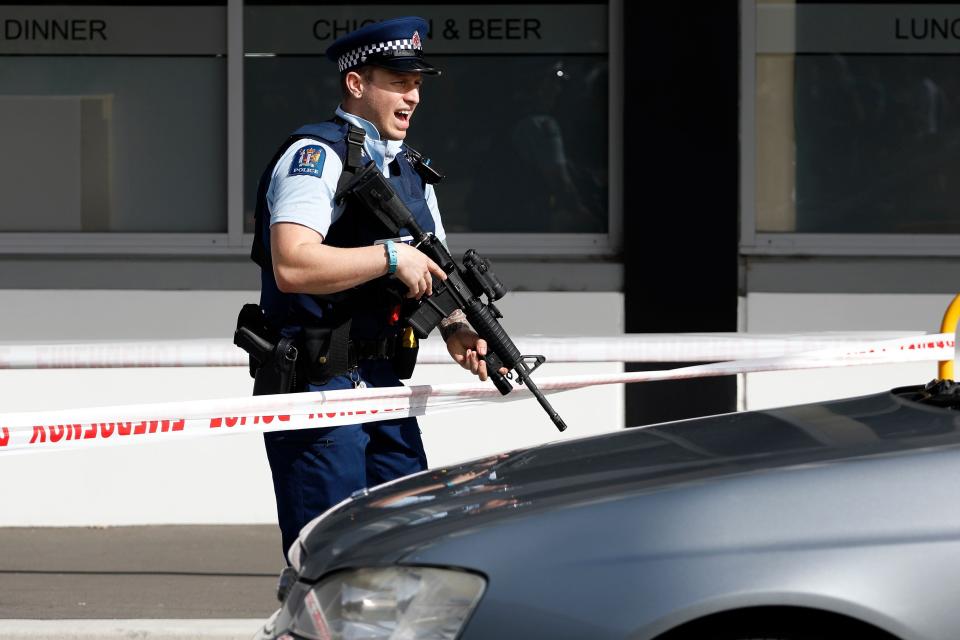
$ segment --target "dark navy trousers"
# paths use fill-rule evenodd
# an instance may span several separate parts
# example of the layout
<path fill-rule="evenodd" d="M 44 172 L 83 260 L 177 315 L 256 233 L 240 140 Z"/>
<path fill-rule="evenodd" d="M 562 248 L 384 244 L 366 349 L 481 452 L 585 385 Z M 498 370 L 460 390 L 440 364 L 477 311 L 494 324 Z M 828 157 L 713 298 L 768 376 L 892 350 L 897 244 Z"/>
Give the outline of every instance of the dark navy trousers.
<path fill-rule="evenodd" d="M 427 469 L 427 462 L 417 421 L 413 417 L 334 427 L 272 432 L 264 434 L 267 455 L 272 474 L 284 554 L 296 539 L 300 530 L 311 520 L 356 491 Z M 359 370 L 361 378 L 369 387 L 401 386 L 388 361 L 362 361 Z M 348 376 L 339 376 L 321 387 L 310 385 L 307 390 L 316 391 L 353 388 L 353 383 Z"/>

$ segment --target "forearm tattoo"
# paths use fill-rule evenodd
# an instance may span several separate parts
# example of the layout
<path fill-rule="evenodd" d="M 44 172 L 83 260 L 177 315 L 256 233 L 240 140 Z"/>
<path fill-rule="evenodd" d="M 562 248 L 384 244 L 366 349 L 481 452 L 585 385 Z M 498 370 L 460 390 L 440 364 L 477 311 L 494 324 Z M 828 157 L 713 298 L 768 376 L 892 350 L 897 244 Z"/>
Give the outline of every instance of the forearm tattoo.
<path fill-rule="evenodd" d="M 471 328 L 463 311 L 458 308 L 446 318 L 440 321 L 439 325 L 442 338 L 446 341 L 455 333 L 462 328 Z"/>

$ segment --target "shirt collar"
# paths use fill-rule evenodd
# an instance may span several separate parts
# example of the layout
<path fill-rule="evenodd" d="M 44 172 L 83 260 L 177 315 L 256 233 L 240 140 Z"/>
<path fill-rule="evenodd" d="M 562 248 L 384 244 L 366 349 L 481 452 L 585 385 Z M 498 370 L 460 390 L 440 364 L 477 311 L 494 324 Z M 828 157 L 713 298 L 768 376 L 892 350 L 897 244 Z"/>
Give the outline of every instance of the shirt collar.
<path fill-rule="evenodd" d="M 403 142 L 398 140 L 382 140 L 376 126 L 368 120 L 347 112 L 339 106 L 336 110 L 337 115 L 355 126 L 363 128 L 365 132 L 365 138 L 364 147 L 367 153 L 374 161 L 382 171 L 386 171 L 386 166 L 390 164 L 401 149 Z"/>

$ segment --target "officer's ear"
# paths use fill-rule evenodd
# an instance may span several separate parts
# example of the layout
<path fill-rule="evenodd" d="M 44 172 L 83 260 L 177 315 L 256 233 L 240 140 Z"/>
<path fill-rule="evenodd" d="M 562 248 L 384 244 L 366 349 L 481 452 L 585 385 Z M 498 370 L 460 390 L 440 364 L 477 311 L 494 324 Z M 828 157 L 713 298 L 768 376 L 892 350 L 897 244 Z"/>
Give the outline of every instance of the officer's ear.
<path fill-rule="evenodd" d="M 352 71 L 345 72 L 343 80 L 344 93 L 346 97 L 358 99 L 362 96 L 364 88 L 364 79 L 362 75 L 353 69 Z"/>

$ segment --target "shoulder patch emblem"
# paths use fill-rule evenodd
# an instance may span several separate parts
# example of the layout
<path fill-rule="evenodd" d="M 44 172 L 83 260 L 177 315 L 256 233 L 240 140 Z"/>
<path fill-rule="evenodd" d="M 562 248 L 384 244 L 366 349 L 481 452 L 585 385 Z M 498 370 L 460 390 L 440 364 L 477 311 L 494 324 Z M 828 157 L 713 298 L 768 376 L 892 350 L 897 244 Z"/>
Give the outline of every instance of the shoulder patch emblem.
<path fill-rule="evenodd" d="M 324 148 L 318 146 L 310 145 L 302 148 L 295 154 L 288 175 L 309 175 L 317 177 L 321 177 L 326 153 Z"/>

